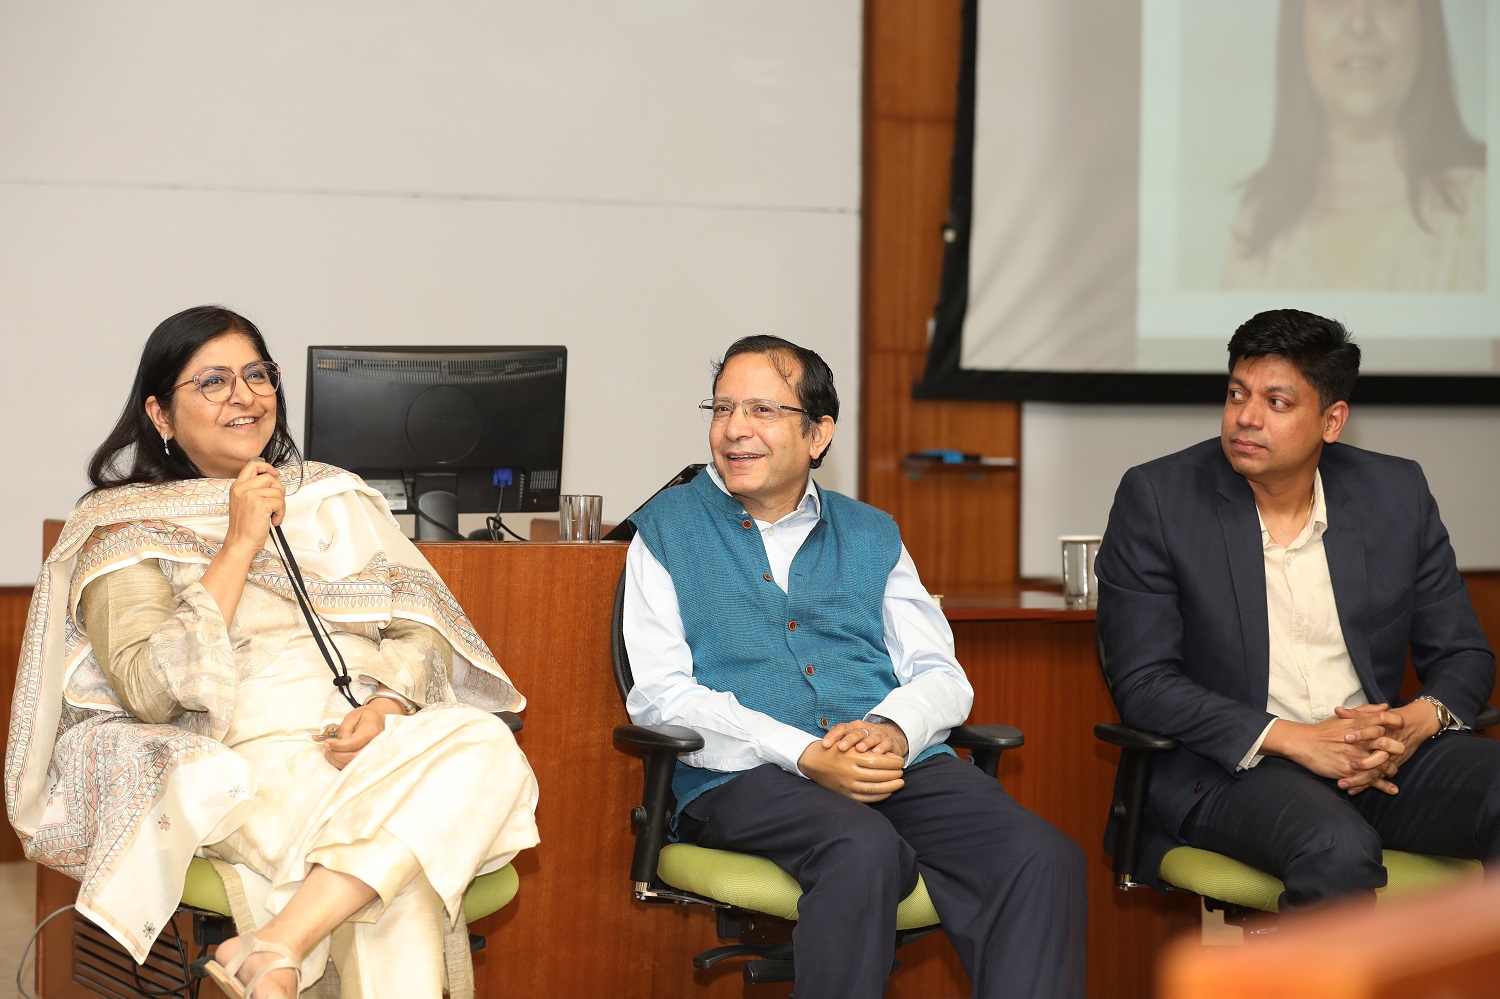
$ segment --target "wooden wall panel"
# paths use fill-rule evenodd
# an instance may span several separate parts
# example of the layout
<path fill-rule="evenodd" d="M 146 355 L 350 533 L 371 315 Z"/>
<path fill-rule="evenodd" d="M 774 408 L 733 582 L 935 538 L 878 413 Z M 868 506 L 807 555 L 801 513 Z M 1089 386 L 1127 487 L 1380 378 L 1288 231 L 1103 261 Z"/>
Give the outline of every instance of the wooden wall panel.
<path fill-rule="evenodd" d="M 1019 509 L 1018 471 L 1014 469 L 983 469 L 972 474 L 937 468 L 914 478 L 902 469 L 899 458 L 908 452 L 929 448 L 952 448 L 985 455 L 1015 456 L 1020 432 L 1014 409 L 1000 413 L 982 403 L 953 403 L 898 406 L 879 403 L 880 411 L 869 412 L 873 397 L 891 398 L 907 391 L 923 360 L 914 354 L 888 352 L 866 361 L 866 438 L 874 431 L 904 442 L 900 454 L 869 459 L 864 499 L 897 517 L 906 544 L 928 588 L 934 592 L 994 588 L 996 579 L 1013 579 L 1018 561 Z"/>
<path fill-rule="evenodd" d="M 926 359 L 927 323 L 937 298 L 941 268 L 942 228 L 947 212 L 949 167 L 952 151 L 953 123 L 875 119 L 867 124 L 864 181 L 866 212 L 864 220 L 866 239 L 863 266 L 868 277 L 862 288 L 864 334 L 861 341 L 864 351 L 917 353 Z"/>
<path fill-rule="evenodd" d="M 1019 564 L 1019 472 L 986 473 L 978 481 L 947 475 L 911 481 L 899 464 L 908 452 L 941 447 L 991 456 L 1019 457 L 1019 407 L 1013 404 L 914 401 L 911 387 L 924 367 L 928 342 L 927 325 L 936 300 L 944 246 L 941 234 L 947 211 L 961 28 L 961 0 L 867 0 L 862 259 L 862 400 L 860 482 L 862 498 L 894 515 L 929 588 L 937 592 L 1009 585 L 1016 581 Z"/>
<path fill-rule="evenodd" d="M 32 592 L 31 587 L 0 587 L 0 705 L 4 706 L 6 722 L 5 733 L 8 737 L 9 706 L 13 696 L 23 632 Z M 24 860 L 20 843 L 8 822 L 0 830 L 0 863 Z"/>
<path fill-rule="evenodd" d="M 961 0 L 870 0 L 866 5 L 866 44 L 867 116 L 894 119 L 952 121 L 954 116 L 953 98 L 958 83 L 958 54 L 961 41 Z"/>

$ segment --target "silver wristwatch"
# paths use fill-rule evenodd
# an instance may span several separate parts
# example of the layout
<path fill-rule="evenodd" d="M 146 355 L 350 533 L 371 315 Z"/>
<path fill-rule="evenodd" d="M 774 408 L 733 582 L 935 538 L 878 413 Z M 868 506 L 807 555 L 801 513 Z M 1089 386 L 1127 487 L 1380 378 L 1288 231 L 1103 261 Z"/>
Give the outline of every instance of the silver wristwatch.
<path fill-rule="evenodd" d="M 1425 694 L 1417 696 L 1416 700 L 1424 700 L 1433 704 L 1437 712 L 1439 727 L 1439 732 L 1461 728 L 1462 723 L 1443 702 L 1434 696 Z"/>

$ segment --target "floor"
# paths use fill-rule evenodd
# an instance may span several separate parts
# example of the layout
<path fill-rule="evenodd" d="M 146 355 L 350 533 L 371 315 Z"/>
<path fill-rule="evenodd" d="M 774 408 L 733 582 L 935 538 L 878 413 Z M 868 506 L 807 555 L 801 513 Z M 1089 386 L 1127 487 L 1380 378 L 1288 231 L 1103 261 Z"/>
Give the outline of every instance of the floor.
<path fill-rule="evenodd" d="M 19 995 L 15 987 L 16 972 L 24 947 L 35 926 L 35 864 L 23 862 L 0 863 L 0 999 L 16 999 Z M 32 988 L 34 980 L 29 974 L 26 980 L 28 989 Z"/>

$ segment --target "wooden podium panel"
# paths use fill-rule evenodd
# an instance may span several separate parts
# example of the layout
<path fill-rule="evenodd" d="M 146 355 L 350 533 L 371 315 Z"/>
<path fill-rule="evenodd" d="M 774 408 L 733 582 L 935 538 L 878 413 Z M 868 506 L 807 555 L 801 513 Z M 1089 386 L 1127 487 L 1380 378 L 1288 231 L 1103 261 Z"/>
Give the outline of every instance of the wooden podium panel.
<path fill-rule="evenodd" d="M 1092 614 L 1037 611 L 1034 617 L 952 621 L 958 655 L 976 693 L 970 721 L 1011 723 L 1023 732 L 1026 745 L 1003 756 L 998 777 L 1016 800 L 1071 836 L 1084 849 L 1088 900 L 1088 996 L 1092 999 L 1138 999 L 1152 995 L 1156 955 L 1163 943 L 1200 924 L 1197 898 L 1186 894 L 1163 895 L 1146 887 L 1124 893 L 1114 887 L 1111 861 L 1102 844 L 1119 751 L 1098 741 L 1091 730 L 1098 721 L 1119 721 L 1097 663 Z"/>
<path fill-rule="evenodd" d="M 634 902 L 628 872 L 632 838 L 627 815 L 639 802 L 640 763 L 612 745 L 611 729 L 626 718 L 611 671 L 610 624 L 615 588 L 624 563 L 625 544 L 512 543 L 422 544 L 423 552 L 452 589 L 510 677 L 528 700 L 519 741 L 538 777 L 541 845 L 514 860 L 522 882 L 515 902 L 475 927 L 488 936 L 488 947 L 474 956 L 478 996 L 532 995 L 646 997 L 698 994 L 732 995 L 739 985 L 702 992 L 691 984 L 690 955 L 716 944 L 712 916 Z"/>
<path fill-rule="evenodd" d="M 539 778 L 542 845 L 517 858 L 522 886 L 516 902 L 484 923 L 490 946 L 475 958 L 480 995 L 541 994 L 637 997 L 787 996 L 786 986 L 744 986 L 735 961 L 703 974 L 692 971 L 690 955 L 716 944 L 713 916 L 702 910 L 636 903 L 630 896 L 627 871 L 632 842 L 627 812 L 638 803 L 640 764 L 610 744 L 609 731 L 625 717 L 610 669 L 609 622 L 624 544 L 438 544 L 422 546 L 529 701 L 520 740 Z M 1088 861 L 1090 990 L 1094 999 L 1123 999 L 1150 994 L 1156 950 L 1179 931 L 1198 925 L 1195 899 L 1140 890 L 1125 896 L 1114 889 L 1102 838 L 1115 767 L 1115 751 L 1092 738 L 1093 723 L 1116 718 L 1095 659 L 1092 615 L 1041 608 L 1007 608 L 988 621 L 969 607 L 953 611 L 958 654 L 977 692 L 972 721 L 1009 723 L 1023 729 L 1027 746 L 1004 757 L 1000 776 L 1011 794 L 1080 842 Z M 894 999 L 968 996 L 969 984 L 946 937 L 937 933 L 902 949 L 889 994 Z"/>

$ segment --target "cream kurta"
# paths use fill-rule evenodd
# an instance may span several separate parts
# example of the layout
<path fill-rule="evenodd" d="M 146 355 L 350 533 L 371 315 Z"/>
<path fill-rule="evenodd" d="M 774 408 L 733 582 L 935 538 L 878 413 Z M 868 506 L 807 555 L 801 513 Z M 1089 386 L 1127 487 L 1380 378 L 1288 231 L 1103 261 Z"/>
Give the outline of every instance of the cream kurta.
<path fill-rule="evenodd" d="M 148 561 L 101 576 L 82 592 L 82 617 L 108 680 L 135 715 L 152 722 L 180 716 L 185 706 L 169 695 L 163 663 L 204 663 L 232 650 L 225 674 L 232 678 L 232 690 L 201 682 L 189 684 L 189 703 L 233 697 L 231 720 L 222 741 L 248 763 L 256 784 L 255 806 L 244 823 L 203 852 L 242 866 L 270 881 L 263 919 L 283 906 L 315 863 L 354 875 L 377 889 L 381 898 L 355 916 L 355 921 L 401 920 L 426 924 L 401 928 L 397 955 L 367 954 L 356 941 L 334 952 L 349 995 L 416 995 L 442 983 L 442 925 L 457 918 L 464 890 L 475 875 L 498 869 L 520 850 L 536 844 L 534 778 L 508 729 L 489 713 L 455 703 L 442 669 L 449 660 L 446 643 L 436 631 L 414 622 L 393 622 L 385 638 L 373 623 L 330 624 L 335 642 L 355 680 L 384 684 L 427 706 L 417 715 L 388 717 L 387 728 L 340 771 L 329 763 L 315 734 L 351 709 L 331 684 L 332 676 L 295 605 L 253 582 L 248 584 L 230 628 L 198 581 L 206 567 L 199 564 Z M 405 982 L 396 990 L 390 975 L 346 968 L 349 960 L 380 962 L 385 957 Z M 327 947 L 316 950 L 304 965 L 304 984 L 315 980 L 327 962 Z M 384 911 L 419 874 L 416 899 L 398 910 Z M 356 994 L 347 987 L 355 979 L 368 986 Z"/>

